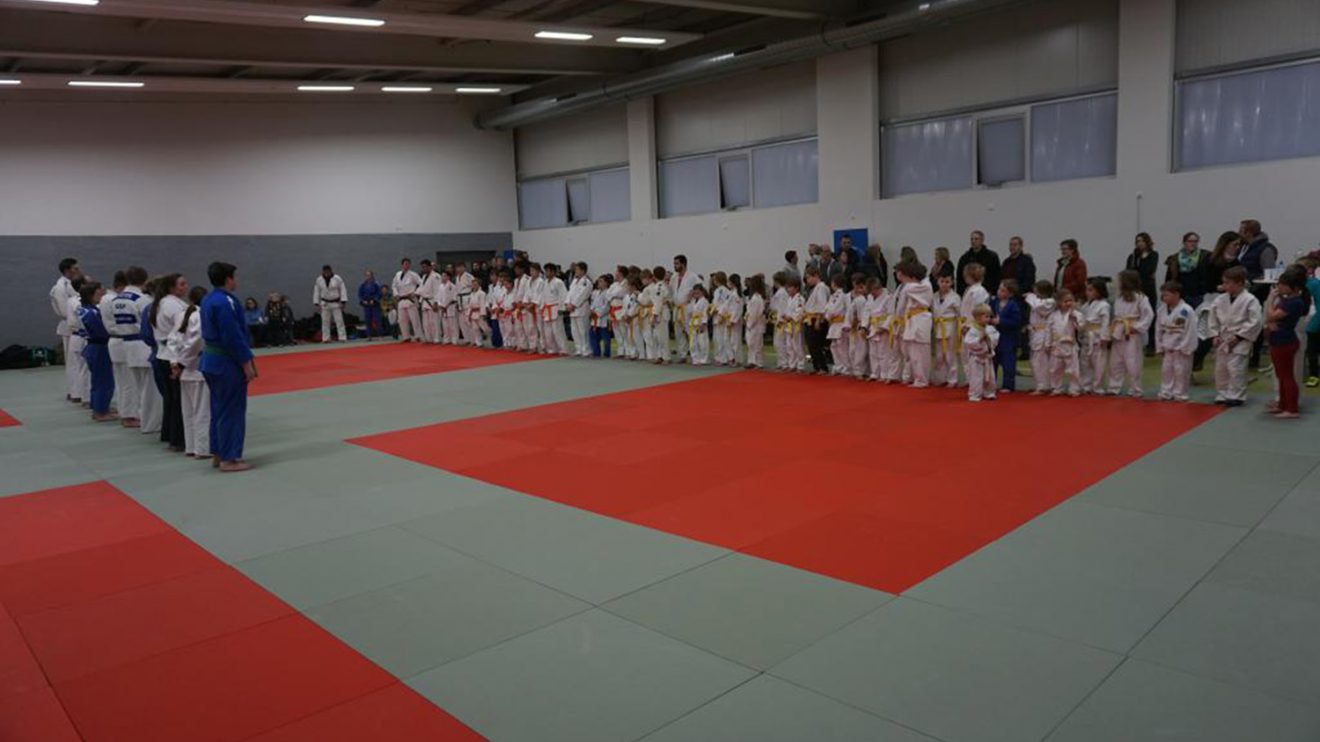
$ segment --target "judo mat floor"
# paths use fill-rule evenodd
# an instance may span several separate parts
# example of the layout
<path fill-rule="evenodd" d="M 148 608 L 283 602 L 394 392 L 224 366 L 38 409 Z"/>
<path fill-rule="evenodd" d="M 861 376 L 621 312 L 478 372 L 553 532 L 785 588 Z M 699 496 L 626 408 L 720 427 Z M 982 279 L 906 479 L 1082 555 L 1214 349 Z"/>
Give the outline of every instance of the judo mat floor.
<path fill-rule="evenodd" d="M 1320 740 L 1320 418 L 1275 422 L 1254 405 L 1217 414 L 1214 408 L 1129 400 L 1012 398 L 970 406 L 954 392 L 897 389 L 837 380 L 573 359 L 467 360 L 476 351 L 376 348 L 353 346 L 262 355 L 262 383 L 294 378 L 251 400 L 248 473 L 230 476 L 164 451 L 152 436 L 92 422 L 62 399 L 62 369 L 0 372 L 0 407 L 21 424 L 0 428 L 0 740 L 859 740 Z"/>

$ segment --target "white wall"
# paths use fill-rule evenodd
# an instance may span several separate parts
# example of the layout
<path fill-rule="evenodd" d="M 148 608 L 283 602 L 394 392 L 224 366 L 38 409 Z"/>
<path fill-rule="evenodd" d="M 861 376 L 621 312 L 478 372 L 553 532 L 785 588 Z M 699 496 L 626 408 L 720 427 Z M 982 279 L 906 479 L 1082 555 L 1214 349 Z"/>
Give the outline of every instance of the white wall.
<path fill-rule="evenodd" d="M 949 245 L 957 253 L 966 247 L 968 231 L 979 227 L 1002 256 L 1009 236 L 1019 233 L 1041 265 L 1052 265 L 1060 239 L 1077 238 L 1093 274 L 1112 274 L 1120 269 L 1137 231 L 1150 231 L 1163 255 L 1175 248 L 1184 231 L 1197 230 L 1211 244 L 1221 231 L 1235 228 L 1241 218 L 1259 218 L 1287 258 L 1298 248 L 1314 249 L 1320 234 L 1314 214 L 1320 187 L 1320 159 L 1311 158 L 1180 173 L 1170 173 L 1174 0 L 1121 0 L 1120 25 L 1118 173 L 1116 177 L 878 199 L 876 183 L 877 123 L 872 114 L 879 84 L 875 50 L 854 50 L 818 60 L 821 203 L 810 205 L 580 227 L 516 233 L 517 244 L 543 261 L 589 260 L 595 271 L 619 262 L 667 265 L 673 253 L 687 253 L 694 268 L 704 273 L 718 268 L 746 273 L 777 270 L 785 250 L 828 240 L 834 228 L 867 227 L 892 261 L 901 245 L 912 244 L 927 261 L 936 245 Z M 646 200 L 634 179 L 633 199 Z M 639 123 L 629 130 L 647 132 Z"/>
<path fill-rule="evenodd" d="M 472 127 L 473 110 L 468 102 L 287 101 L 195 102 L 32 100 L 15 95 L 0 102 L 0 235 L 183 235 L 489 232 L 510 230 L 516 223 L 513 146 L 509 133 L 483 132 Z"/>

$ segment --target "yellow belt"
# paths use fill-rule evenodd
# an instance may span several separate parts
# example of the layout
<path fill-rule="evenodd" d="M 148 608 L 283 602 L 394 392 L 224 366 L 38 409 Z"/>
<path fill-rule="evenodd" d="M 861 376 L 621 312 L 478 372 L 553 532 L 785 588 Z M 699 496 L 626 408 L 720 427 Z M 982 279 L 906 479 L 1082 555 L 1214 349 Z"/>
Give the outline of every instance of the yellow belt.
<path fill-rule="evenodd" d="M 1124 328 L 1124 339 L 1131 335 L 1133 330 L 1133 318 L 1127 317 L 1122 318 L 1115 318 L 1111 326 L 1111 336 L 1112 332 L 1113 326 L 1118 324 L 1122 324 Z"/>
<path fill-rule="evenodd" d="M 946 326 L 951 324 L 954 325 L 954 333 L 952 338 L 955 350 L 959 348 L 960 339 L 957 330 L 962 321 L 959 317 L 935 317 L 934 322 L 937 327 Z M 947 352 L 949 348 L 950 335 L 946 331 L 940 338 L 940 345 L 943 352 Z"/>
<path fill-rule="evenodd" d="M 639 314 L 642 320 L 650 320 L 654 315 L 654 307 L 645 305 L 640 307 Z"/>
<path fill-rule="evenodd" d="M 686 308 L 682 305 L 675 305 L 674 310 L 674 318 L 677 324 L 681 326 L 686 323 Z"/>
<path fill-rule="evenodd" d="M 828 319 L 830 325 L 840 324 L 844 322 L 845 318 L 842 316 L 833 316 Z"/>

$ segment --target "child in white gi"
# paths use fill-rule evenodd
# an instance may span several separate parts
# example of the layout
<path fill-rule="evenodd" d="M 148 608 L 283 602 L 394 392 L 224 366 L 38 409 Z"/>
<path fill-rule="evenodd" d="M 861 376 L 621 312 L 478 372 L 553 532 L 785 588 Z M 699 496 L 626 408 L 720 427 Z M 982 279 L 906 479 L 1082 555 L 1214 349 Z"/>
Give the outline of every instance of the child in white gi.
<path fill-rule="evenodd" d="M 1082 326 L 1082 319 L 1075 309 L 1075 300 L 1071 291 L 1064 289 L 1058 292 L 1055 302 L 1055 309 L 1047 321 L 1047 330 L 1049 337 L 1051 395 L 1058 396 L 1065 393 L 1065 386 L 1069 396 L 1079 396 L 1081 392 L 1078 334 Z"/>
<path fill-rule="evenodd" d="M 531 353 L 541 353 L 544 348 L 544 339 L 541 332 L 541 322 L 540 318 L 541 304 L 541 295 L 544 289 L 545 281 L 541 272 L 541 264 L 531 263 L 528 267 L 525 288 L 521 296 L 523 313 L 522 317 L 524 337 L 524 351 Z"/>
<path fill-rule="evenodd" d="M 893 298 L 887 290 L 881 277 L 871 277 L 867 282 L 868 295 L 863 312 L 863 319 L 867 341 L 869 373 L 869 380 L 891 382 L 889 373 L 895 348 L 892 334 L 891 321 Z"/>
<path fill-rule="evenodd" d="M 766 327 L 766 315 L 765 282 L 763 274 L 755 274 L 747 280 L 747 295 L 744 305 L 744 331 L 747 348 L 747 368 L 758 369 L 764 366 L 764 335 Z"/>
<path fill-rule="evenodd" d="M 1111 322 L 1111 307 L 1108 300 L 1108 290 L 1104 280 L 1097 278 L 1090 278 L 1086 285 L 1086 303 L 1081 307 L 1082 319 L 1082 342 L 1080 362 L 1083 392 L 1090 394 L 1105 394 L 1104 379 L 1109 342 L 1109 329 Z"/>
<path fill-rule="evenodd" d="M 743 333 L 744 329 L 743 318 L 744 304 L 742 280 L 738 274 L 731 274 L 729 278 L 730 297 L 728 303 L 731 325 L 728 340 L 728 366 L 739 366 L 742 356 Z"/>
<path fill-rule="evenodd" d="M 826 338 L 830 341 L 830 353 L 834 361 L 831 373 L 835 375 L 847 375 L 850 350 L 848 345 L 850 332 L 848 326 L 850 299 L 844 288 L 846 282 L 842 273 L 835 275 L 830 282 L 830 293 L 824 313 L 827 324 Z"/>
<path fill-rule="evenodd" d="M 772 277 L 774 290 L 768 303 L 768 320 L 773 330 L 772 341 L 776 356 L 776 369 L 784 370 L 789 368 L 789 358 L 786 346 L 786 328 L 782 321 L 784 316 L 788 298 L 786 284 L 788 277 L 783 271 L 774 273 Z"/>
<path fill-rule="evenodd" d="M 637 357 L 644 360 L 651 361 L 655 359 L 654 336 L 652 329 L 654 321 L 656 296 L 654 274 L 649 271 L 640 271 L 640 278 L 642 287 L 637 296 L 637 317 L 633 324 L 633 332 L 637 340 Z"/>
<path fill-rule="evenodd" d="M 544 268 L 546 277 L 540 303 L 541 330 L 546 353 L 568 356 L 567 337 L 561 315 L 567 296 L 567 288 L 558 275 L 560 268 L 556 265 L 547 263 Z"/>
<path fill-rule="evenodd" d="M 849 369 L 853 377 L 858 380 L 864 380 L 868 373 L 869 344 L 867 334 L 867 321 L 864 317 L 866 312 L 867 300 L 867 279 L 863 274 L 857 273 L 852 276 L 852 290 L 849 296 L 848 318 L 849 352 Z"/>
<path fill-rule="evenodd" d="M 565 305 L 565 310 L 569 315 L 572 326 L 572 340 L 574 347 L 574 355 L 578 357 L 591 357 L 591 351 L 589 339 L 591 325 L 590 310 L 590 302 L 592 290 L 592 282 L 588 276 L 588 265 L 584 262 L 578 262 L 571 266 L 573 273 L 572 281 L 568 289 Z"/>
<path fill-rule="evenodd" d="M 687 333 L 690 346 L 691 363 L 695 366 L 705 365 L 709 362 L 710 348 L 710 336 L 708 328 L 711 305 L 706 296 L 705 286 L 698 284 L 693 287 L 685 315 L 687 322 Z"/>
<path fill-rule="evenodd" d="M 632 344 L 631 329 L 623 316 L 624 307 L 629 289 L 627 271 L 623 266 L 617 266 L 613 281 L 607 290 L 606 295 L 609 302 L 608 318 L 614 338 L 618 345 L 615 354 L 615 358 L 624 359 L 630 357 Z"/>
<path fill-rule="evenodd" d="M 1030 362 L 1033 380 L 1033 395 L 1040 395 L 1050 391 L 1050 335 L 1048 329 L 1048 320 L 1054 309 L 1054 287 L 1052 283 L 1042 280 L 1035 283 L 1032 290 L 1023 297 L 1029 309 L 1030 349 Z"/>
<path fill-rule="evenodd" d="M 1212 306 L 1209 320 L 1211 337 L 1215 352 L 1215 376 L 1216 392 L 1215 403 L 1233 407 L 1245 404 L 1247 387 L 1247 366 L 1252 345 L 1263 330 L 1263 313 L 1259 300 L 1245 290 L 1248 277 L 1246 269 L 1240 266 L 1234 266 L 1223 273 L 1224 292 L 1217 296 Z"/>
<path fill-rule="evenodd" d="M 1187 401 L 1192 369 L 1192 358 L 1199 341 L 1196 313 L 1182 298 L 1181 285 L 1171 280 L 1161 287 L 1161 302 L 1156 314 L 1156 352 L 1162 354 L 1161 383 L 1158 397 L 1162 400 Z"/>
<path fill-rule="evenodd" d="M 944 275 L 937 278 L 938 291 L 934 298 L 932 309 L 934 327 L 934 367 L 932 375 L 932 383 L 937 386 L 945 385 L 952 389 L 958 385 L 959 370 L 959 328 L 963 301 L 954 290 L 954 276 Z"/>
<path fill-rule="evenodd" d="M 180 320 L 179 327 L 166 339 L 173 349 L 174 359 L 171 366 L 171 373 L 180 380 L 181 403 L 183 415 L 184 439 L 184 451 L 186 456 L 209 461 L 211 456 L 210 445 L 210 403 L 208 386 L 199 368 L 204 345 L 201 330 L 200 304 L 207 292 L 202 286 L 193 286 L 188 293 L 189 306 Z"/>
<path fill-rule="evenodd" d="M 1139 399 L 1142 395 L 1142 371 L 1144 342 L 1148 331 L 1154 319 L 1154 312 L 1149 300 L 1141 291 L 1140 274 L 1135 271 L 1125 270 L 1118 277 L 1120 295 L 1114 304 L 1110 335 L 1111 347 L 1108 361 L 1110 394 L 1120 395 L 1126 376 L 1130 395 Z"/>
<path fill-rule="evenodd" d="M 712 316 L 711 342 L 713 353 L 713 360 L 716 365 L 723 365 L 726 360 L 727 337 L 732 319 L 728 312 L 727 302 L 728 298 L 727 278 L 725 273 L 721 271 L 715 271 L 710 274 L 710 312 Z"/>
<path fill-rule="evenodd" d="M 968 263 L 963 270 L 963 278 L 967 286 L 961 298 L 959 316 L 960 320 L 958 337 L 962 337 L 960 331 L 973 323 L 973 310 L 978 306 L 984 304 L 989 306 L 991 298 L 989 292 L 983 285 L 985 270 L 984 266 L 978 263 Z M 966 365 L 966 351 L 960 351 L 960 360 Z"/>
<path fill-rule="evenodd" d="M 480 282 L 474 282 L 471 291 L 468 297 L 466 309 L 471 342 L 474 347 L 485 347 L 490 328 L 488 320 L 488 295 L 482 288 Z"/>
<path fill-rule="evenodd" d="M 904 363 L 911 376 L 910 386 L 914 388 L 926 388 L 929 384 L 931 360 L 932 319 L 930 309 L 934 298 L 930 283 L 926 276 L 927 268 L 919 262 L 913 260 L 900 263 L 895 270 L 898 279 L 902 285 L 899 290 L 896 311 L 902 322 L 902 352 Z"/>
<path fill-rule="evenodd" d="M 996 385 L 994 365 L 994 359 L 999 337 L 998 330 L 989 323 L 994 313 L 987 304 L 979 304 L 971 310 L 972 322 L 963 330 L 962 343 L 967 355 L 966 371 L 969 401 L 978 402 L 983 399 L 992 400 L 996 399 Z"/>
<path fill-rule="evenodd" d="M 437 302 L 440 308 L 440 316 L 441 332 L 440 343 L 447 345 L 458 345 L 460 340 L 458 290 L 449 272 L 445 270 L 439 272 L 440 279 Z"/>
<path fill-rule="evenodd" d="M 786 295 L 779 318 L 784 334 L 784 350 L 787 364 L 780 367 L 786 370 L 802 373 L 806 373 L 806 357 L 803 333 L 803 324 L 805 317 L 805 297 L 801 295 L 802 282 L 797 276 L 786 276 L 785 287 Z"/>
<path fill-rule="evenodd" d="M 668 273 L 663 267 L 656 266 L 651 272 L 655 282 L 655 313 L 650 331 L 652 338 L 652 347 L 655 354 L 654 362 L 658 364 L 668 364 L 670 360 L 670 341 L 669 332 L 672 302 L 669 283 L 667 279 Z"/>

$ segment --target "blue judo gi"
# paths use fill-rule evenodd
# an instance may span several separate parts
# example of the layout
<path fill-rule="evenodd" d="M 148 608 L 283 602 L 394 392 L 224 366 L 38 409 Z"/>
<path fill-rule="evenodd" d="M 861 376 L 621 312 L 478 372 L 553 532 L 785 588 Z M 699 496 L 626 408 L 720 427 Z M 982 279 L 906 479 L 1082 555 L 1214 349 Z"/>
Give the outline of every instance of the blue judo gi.
<path fill-rule="evenodd" d="M 109 412 L 115 389 L 112 363 L 108 351 L 109 334 L 105 326 L 98 307 L 84 305 L 78 308 L 79 319 L 83 325 L 87 340 L 87 344 L 81 352 L 89 370 L 90 380 L 90 396 L 89 403 L 93 412 L 99 415 L 103 415 Z"/>
<path fill-rule="evenodd" d="M 233 295 L 217 287 L 207 294 L 200 305 L 201 329 L 204 345 L 199 367 L 208 384 L 211 404 L 210 438 L 212 451 L 223 461 L 236 461 L 243 457 L 248 383 L 243 367 L 252 357 L 242 305 Z"/>
<path fill-rule="evenodd" d="M 1002 376 L 1001 389 L 1015 392 L 1017 355 L 1023 320 L 1023 313 L 1021 303 L 1012 299 L 1002 303 L 997 297 L 991 300 L 991 307 L 998 318 L 999 339 L 995 354 L 995 363 Z"/>
<path fill-rule="evenodd" d="M 373 279 L 361 283 L 358 290 L 359 303 L 362 308 L 364 329 L 368 337 L 383 336 L 383 324 L 380 303 L 382 292 L 380 285 Z"/>

